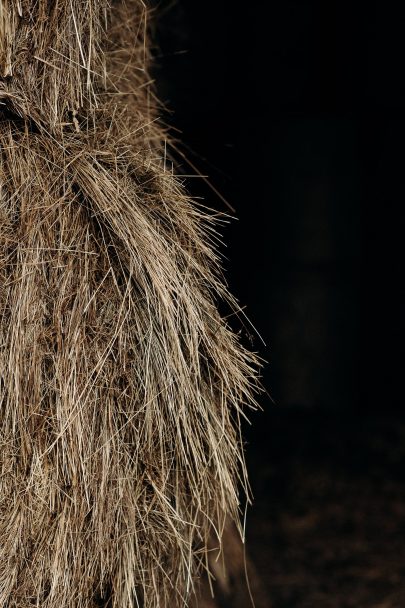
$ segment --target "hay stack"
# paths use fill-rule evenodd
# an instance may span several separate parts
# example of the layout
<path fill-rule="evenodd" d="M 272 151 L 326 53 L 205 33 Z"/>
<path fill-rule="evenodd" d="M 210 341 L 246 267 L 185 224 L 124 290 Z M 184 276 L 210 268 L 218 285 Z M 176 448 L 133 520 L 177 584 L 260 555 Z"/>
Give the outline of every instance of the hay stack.
<path fill-rule="evenodd" d="M 142 0 L 110 3 L 104 0 L 0 0 L 0 583 L 0 607 L 9 608 L 171 607 L 185 606 L 195 590 L 197 577 L 208 562 L 206 550 L 213 531 L 219 540 L 226 517 L 239 518 L 238 482 L 247 487 L 238 424 L 243 405 L 251 403 L 256 363 L 217 313 L 217 298 L 236 306 L 223 284 L 214 247 L 216 239 L 214 219 L 188 198 L 178 180 L 166 169 L 162 131 L 156 122 L 146 68 L 145 9 Z"/>

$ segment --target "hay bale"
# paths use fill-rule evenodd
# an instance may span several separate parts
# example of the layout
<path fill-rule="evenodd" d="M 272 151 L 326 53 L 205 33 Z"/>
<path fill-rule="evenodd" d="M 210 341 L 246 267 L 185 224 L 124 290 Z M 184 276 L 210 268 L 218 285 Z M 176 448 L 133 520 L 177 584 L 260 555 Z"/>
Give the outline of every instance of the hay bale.
<path fill-rule="evenodd" d="M 187 197 L 181 184 L 165 166 L 164 133 L 158 124 L 147 72 L 146 13 L 142 0 L 109 3 L 105 0 L 0 0 L 0 605 L 9 608 L 171 607 L 185 606 L 195 589 L 199 572 L 207 566 L 208 539 L 215 533 L 219 543 L 226 518 L 239 519 L 239 485 L 247 489 L 239 422 L 244 405 L 253 405 L 252 387 L 256 382 L 257 360 L 241 346 L 217 310 L 218 298 L 238 309 L 224 285 L 215 248 L 217 238 L 214 217 Z"/>

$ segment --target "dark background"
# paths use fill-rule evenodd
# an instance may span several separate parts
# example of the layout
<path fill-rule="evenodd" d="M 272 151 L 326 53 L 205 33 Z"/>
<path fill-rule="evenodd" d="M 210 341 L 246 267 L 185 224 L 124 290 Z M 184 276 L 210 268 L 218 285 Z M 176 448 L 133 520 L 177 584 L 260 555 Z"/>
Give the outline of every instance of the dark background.
<path fill-rule="evenodd" d="M 161 114 L 181 142 L 180 149 L 235 209 L 236 220 L 223 230 L 228 283 L 267 345 L 245 330 L 244 337 L 267 361 L 262 379 L 274 402 L 264 396 L 261 401 L 265 412 L 253 416 L 253 428 L 246 431 L 248 459 L 257 503 L 251 514 L 251 550 L 275 607 L 378 606 L 405 606 L 405 553 L 398 540 L 405 534 L 404 441 L 402 371 L 404 332 L 402 262 L 405 134 L 404 17 L 390 2 L 258 1 L 238 3 L 227 0 L 163 0 L 155 5 L 155 72 L 158 94 L 168 109 Z M 200 179 L 188 179 L 188 187 L 193 196 L 204 196 L 209 206 L 227 212 L 225 203 Z M 185 163 L 179 170 L 191 173 Z"/>

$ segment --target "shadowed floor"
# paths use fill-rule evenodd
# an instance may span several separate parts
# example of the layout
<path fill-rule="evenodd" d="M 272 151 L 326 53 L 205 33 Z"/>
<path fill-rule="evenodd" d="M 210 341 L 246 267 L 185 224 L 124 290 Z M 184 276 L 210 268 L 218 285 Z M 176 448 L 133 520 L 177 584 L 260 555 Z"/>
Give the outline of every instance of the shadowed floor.
<path fill-rule="evenodd" d="M 257 415 L 254 439 L 248 449 L 249 467 L 256 501 L 248 519 L 248 545 L 272 608 L 397 608 L 405 605 L 405 482 L 404 471 L 405 449 L 405 421 L 392 416 L 370 414 L 357 417 L 308 411 L 274 411 L 270 414 Z"/>

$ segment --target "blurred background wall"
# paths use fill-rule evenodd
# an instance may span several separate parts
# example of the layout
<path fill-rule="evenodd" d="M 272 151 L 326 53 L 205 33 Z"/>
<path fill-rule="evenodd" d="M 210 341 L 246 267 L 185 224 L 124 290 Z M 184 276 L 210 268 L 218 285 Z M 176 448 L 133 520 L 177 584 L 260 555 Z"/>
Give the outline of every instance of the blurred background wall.
<path fill-rule="evenodd" d="M 323 2 L 316 0 L 235 3 L 230 0 L 163 0 L 159 3 L 155 34 L 157 66 L 155 72 L 160 98 L 167 104 L 166 122 L 180 131 L 181 149 L 232 205 L 238 219 L 223 230 L 225 265 L 230 285 L 266 343 L 266 349 L 254 338 L 254 345 L 269 362 L 264 371 L 265 384 L 276 404 L 366 411 L 372 408 L 397 409 L 402 391 L 402 356 L 404 348 L 403 283 L 400 271 L 403 235 L 400 214 L 403 204 L 404 184 L 403 169 L 405 81 L 403 75 L 403 34 L 405 22 L 386 2 Z M 200 181 L 189 179 L 188 187 L 195 196 L 204 196 L 208 205 L 226 211 L 226 205 Z"/>

